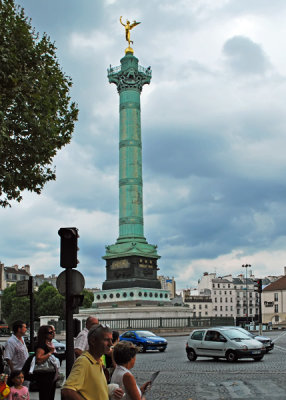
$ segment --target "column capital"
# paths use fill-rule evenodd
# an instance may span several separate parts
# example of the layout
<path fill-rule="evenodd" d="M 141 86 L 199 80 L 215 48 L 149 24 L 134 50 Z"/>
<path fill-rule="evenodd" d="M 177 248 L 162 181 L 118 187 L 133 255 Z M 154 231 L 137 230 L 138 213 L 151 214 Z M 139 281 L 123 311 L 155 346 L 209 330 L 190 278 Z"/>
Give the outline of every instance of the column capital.
<path fill-rule="evenodd" d="M 113 83 L 117 85 L 117 89 L 119 93 L 124 90 L 132 89 L 141 92 L 144 84 L 149 84 L 151 80 L 152 74 L 151 67 L 145 68 L 137 64 L 139 60 L 130 53 L 127 53 L 121 60 L 121 65 L 114 67 L 110 66 L 107 71 L 109 83 Z"/>

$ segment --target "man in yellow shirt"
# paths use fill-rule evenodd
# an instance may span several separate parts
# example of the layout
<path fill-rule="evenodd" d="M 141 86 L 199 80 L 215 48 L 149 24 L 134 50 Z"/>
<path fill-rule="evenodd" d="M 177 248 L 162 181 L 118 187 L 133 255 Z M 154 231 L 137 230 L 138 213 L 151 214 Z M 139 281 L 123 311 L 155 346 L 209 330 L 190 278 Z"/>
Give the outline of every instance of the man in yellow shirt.
<path fill-rule="evenodd" d="M 67 379 L 63 387 L 61 392 L 63 400 L 108 400 L 108 391 L 107 384 L 102 365 L 101 356 L 109 352 L 112 345 L 112 330 L 106 325 L 98 324 L 100 325 L 95 325 L 89 330 L 88 337 L 89 350 L 84 352 L 79 358 L 77 358 Z M 120 400 L 124 393 L 121 388 L 114 390 L 113 394 L 114 398 Z"/>

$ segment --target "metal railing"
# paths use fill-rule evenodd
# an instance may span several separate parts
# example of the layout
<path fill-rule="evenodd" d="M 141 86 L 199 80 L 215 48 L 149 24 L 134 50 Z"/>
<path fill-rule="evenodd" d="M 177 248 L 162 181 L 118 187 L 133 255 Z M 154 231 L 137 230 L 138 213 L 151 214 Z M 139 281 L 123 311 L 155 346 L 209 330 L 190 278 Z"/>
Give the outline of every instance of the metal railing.
<path fill-rule="evenodd" d="M 120 331 L 136 329 L 145 330 L 154 330 L 158 329 L 177 330 L 190 329 L 215 326 L 231 326 L 235 325 L 235 321 L 233 317 L 170 317 L 159 317 L 155 318 L 135 318 L 113 319 L 104 319 L 100 318 L 100 323 L 107 324 L 109 325 L 111 329 Z M 55 325 L 56 331 L 58 333 L 65 330 L 65 321 L 51 321 L 48 323 Z M 82 320 L 82 329 L 85 325 L 85 320 Z"/>

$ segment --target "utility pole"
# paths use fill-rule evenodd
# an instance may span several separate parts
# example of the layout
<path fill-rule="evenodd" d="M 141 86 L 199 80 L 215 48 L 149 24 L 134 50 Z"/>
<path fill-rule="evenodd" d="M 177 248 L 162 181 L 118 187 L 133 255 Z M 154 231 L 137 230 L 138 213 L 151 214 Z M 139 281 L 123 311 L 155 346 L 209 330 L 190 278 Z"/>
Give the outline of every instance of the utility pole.
<path fill-rule="evenodd" d="M 247 274 L 247 268 L 252 266 L 249 264 L 243 264 L 242 267 L 245 268 L 246 271 L 245 276 L 245 281 L 246 297 L 246 323 L 248 326 L 249 318 L 248 313 L 249 309 L 248 304 L 248 291 Z"/>

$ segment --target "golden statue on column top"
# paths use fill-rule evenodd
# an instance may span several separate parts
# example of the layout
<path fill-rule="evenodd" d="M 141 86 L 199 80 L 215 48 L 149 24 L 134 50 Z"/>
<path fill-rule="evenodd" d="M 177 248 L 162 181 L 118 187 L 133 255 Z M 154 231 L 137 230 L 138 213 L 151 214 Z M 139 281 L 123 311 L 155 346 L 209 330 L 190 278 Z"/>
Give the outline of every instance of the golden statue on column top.
<path fill-rule="evenodd" d="M 139 22 L 133 21 L 132 25 L 129 20 L 126 20 L 126 24 L 125 25 L 122 21 L 122 16 L 120 16 L 120 22 L 125 28 L 126 40 L 128 43 L 128 47 L 125 51 L 125 53 L 130 52 L 134 52 L 132 48 L 130 47 L 130 43 L 134 44 L 132 40 L 130 40 L 130 30 L 134 28 L 137 25 L 141 23 Z"/>

